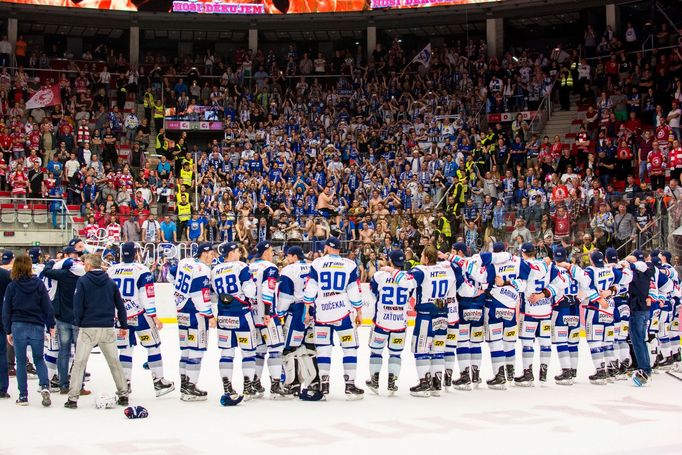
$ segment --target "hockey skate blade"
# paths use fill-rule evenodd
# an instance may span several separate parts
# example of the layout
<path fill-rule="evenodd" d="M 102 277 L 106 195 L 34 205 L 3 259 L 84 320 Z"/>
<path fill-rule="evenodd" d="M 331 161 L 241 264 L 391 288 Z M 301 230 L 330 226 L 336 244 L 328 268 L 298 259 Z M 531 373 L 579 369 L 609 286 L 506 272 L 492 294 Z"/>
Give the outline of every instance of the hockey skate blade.
<path fill-rule="evenodd" d="M 281 394 L 273 394 L 269 397 L 273 400 L 278 401 L 286 401 L 291 400 L 295 398 L 293 395 Z"/>
<path fill-rule="evenodd" d="M 589 382 L 593 385 L 607 385 L 607 381 L 605 380 L 590 380 Z"/>
<path fill-rule="evenodd" d="M 441 395 L 441 391 L 437 390 L 431 390 L 430 392 L 430 396 L 436 397 L 440 397 Z"/>
<path fill-rule="evenodd" d="M 184 401 L 188 402 L 205 401 L 207 400 L 207 396 L 199 396 L 184 394 L 181 395 L 181 400 Z"/>
<path fill-rule="evenodd" d="M 370 385 L 366 384 L 368 390 L 374 394 L 377 395 L 379 395 L 379 389 L 377 388 L 371 387 Z"/>
<path fill-rule="evenodd" d="M 555 382 L 557 385 L 567 386 L 571 386 L 575 383 L 574 382 L 572 379 L 570 380 L 555 381 Z"/>
<path fill-rule="evenodd" d="M 364 394 L 346 394 L 346 401 L 359 401 L 363 399 L 364 398 Z"/>
<path fill-rule="evenodd" d="M 487 389 L 488 388 L 491 390 L 507 390 L 507 389 L 506 385 L 502 384 L 504 385 L 487 385 Z"/>
<path fill-rule="evenodd" d="M 412 392 L 411 390 L 410 394 L 411 396 L 421 398 L 426 398 L 430 396 L 430 392 L 429 391 L 417 392 Z"/>
<path fill-rule="evenodd" d="M 534 387 L 534 381 L 526 381 L 522 382 L 514 382 L 514 385 L 517 387 L 522 387 L 527 388 Z"/>
<path fill-rule="evenodd" d="M 390 397 L 395 397 L 397 392 L 398 391 L 388 391 L 388 392 L 387 396 Z"/>
<path fill-rule="evenodd" d="M 155 395 L 157 398 L 160 397 L 164 396 L 174 391 L 175 389 L 174 383 L 171 387 L 155 391 Z"/>
<path fill-rule="evenodd" d="M 466 391 L 472 391 L 472 386 L 470 385 L 458 386 L 454 386 L 453 384 L 453 390 Z"/>

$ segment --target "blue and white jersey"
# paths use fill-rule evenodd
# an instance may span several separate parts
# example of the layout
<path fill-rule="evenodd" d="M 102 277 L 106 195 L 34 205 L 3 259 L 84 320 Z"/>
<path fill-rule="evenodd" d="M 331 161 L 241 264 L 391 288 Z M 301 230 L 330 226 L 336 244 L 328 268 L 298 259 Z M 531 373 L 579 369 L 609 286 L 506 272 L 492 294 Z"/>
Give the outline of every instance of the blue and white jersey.
<path fill-rule="evenodd" d="M 523 298 L 523 311 L 526 315 L 537 318 L 546 318 L 551 316 L 552 312 L 552 307 L 555 300 L 559 300 L 563 295 L 564 290 L 568 287 L 569 283 L 554 264 L 548 265 L 544 260 L 538 259 L 522 259 L 519 270 L 519 275 L 514 286 L 521 291 Z M 547 290 L 550 296 L 542 298 L 535 302 L 529 300 L 533 294 L 542 293 Z"/>
<path fill-rule="evenodd" d="M 40 263 L 38 264 L 32 264 L 32 273 L 37 277 L 42 280 L 48 292 L 48 295 L 51 301 L 55 299 L 57 287 L 57 283 L 53 280 L 49 278 L 42 276 L 45 265 Z"/>
<path fill-rule="evenodd" d="M 84 264 L 80 259 L 66 258 L 56 261 L 53 267 L 54 270 L 58 270 L 68 268 L 69 271 L 80 277 L 86 274 Z M 57 290 L 58 282 L 43 276 L 42 279 L 48 291 L 48 294 L 51 301 L 55 299 Z"/>
<path fill-rule="evenodd" d="M 572 264 L 568 270 L 561 268 L 559 269 L 561 274 L 568 280 L 568 285 L 564 291 L 564 296 L 578 298 L 580 291 L 589 288 L 589 278 L 584 269 L 575 264 Z M 556 303 L 561 302 L 558 299 Z"/>
<path fill-rule="evenodd" d="M 416 284 L 415 301 L 415 309 L 418 313 L 434 315 L 446 311 L 437 307 L 437 300 L 445 300 L 449 306 L 450 301 L 456 301 L 456 297 L 458 282 L 454 269 L 449 261 L 444 261 L 433 265 L 418 265 L 411 269 L 409 273 L 413 276 Z"/>
<path fill-rule="evenodd" d="M 376 299 L 374 316 L 373 321 L 376 326 L 387 331 L 403 331 L 407 326 L 407 311 L 409 308 L 409 301 L 412 294 L 417 285 L 413 276 L 407 272 L 396 270 L 391 272 L 379 270 L 375 273 L 370 283 L 370 288 Z"/>
<path fill-rule="evenodd" d="M 255 302 L 252 307 L 254 322 L 258 327 L 264 324 L 263 319 L 265 315 L 273 315 L 275 311 L 275 302 L 277 283 L 279 276 L 279 271 L 276 265 L 269 261 L 258 259 L 250 265 L 250 272 L 256 285 L 256 295 Z"/>
<path fill-rule="evenodd" d="M 629 286 L 633 279 L 634 275 L 629 263 L 626 261 L 622 261 L 619 263 L 610 265 L 614 270 L 616 278 L 616 282 L 614 283 L 617 288 L 616 295 L 621 295 L 627 293 L 629 290 Z"/>
<path fill-rule="evenodd" d="M 600 293 L 608 290 L 617 283 L 618 279 L 616 276 L 615 270 L 611 267 L 605 266 L 603 267 L 589 266 L 584 270 L 589 280 L 587 287 L 583 289 L 588 296 L 589 304 L 588 306 L 593 306 L 595 302 L 601 298 Z"/>
<path fill-rule="evenodd" d="M 281 315 L 287 312 L 291 304 L 303 302 L 306 283 L 309 277 L 311 266 L 312 265 L 302 260 L 288 265 L 282 269 L 279 280 L 277 300 L 277 312 Z"/>
<path fill-rule="evenodd" d="M 154 279 L 148 267 L 140 263 L 119 263 L 111 266 L 107 269 L 107 273 L 118 287 L 127 312 L 127 317 L 131 318 L 146 312 L 150 316 L 156 316 L 156 311 Z"/>
<path fill-rule="evenodd" d="M 516 280 L 520 273 L 521 261 L 518 257 L 506 252 L 492 253 L 480 253 L 482 266 L 476 270 L 472 270 L 471 278 L 477 282 L 486 286 L 492 299 L 508 308 L 516 308 L 519 303 L 521 290 L 518 286 L 518 281 Z M 511 284 L 503 286 L 498 286 L 495 284 L 496 276 Z"/>
<path fill-rule="evenodd" d="M 654 266 L 653 288 L 654 288 L 656 299 L 661 303 L 665 303 L 674 292 L 674 285 L 673 281 L 669 278 L 668 274 L 664 273 L 663 269 Z"/>
<path fill-rule="evenodd" d="M 678 298 L 682 297 L 682 289 L 680 285 L 680 278 L 678 273 L 676 269 L 672 265 L 668 264 L 662 264 L 660 271 L 666 275 L 667 275 L 673 286 L 672 292 L 669 294 L 669 298 Z"/>
<path fill-rule="evenodd" d="M 231 309 L 238 309 L 241 307 L 249 307 L 249 301 L 246 299 L 255 299 L 257 294 L 256 289 L 256 285 L 251 274 L 249 265 L 241 261 L 235 261 L 231 262 L 223 262 L 214 266 L 211 272 L 211 287 L 213 292 L 216 296 L 229 295 L 235 299 L 234 305 L 230 304 Z"/>
<path fill-rule="evenodd" d="M 349 259 L 330 254 L 316 259 L 311 264 L 308 281 L 305 287 L 304 302 L 315 307 L 315 316 L 316 322 L 326 324 L 338 321 L 349 315 L 351 307 L 360 309 L 362 305 L 359 282 L 359 275 L 356 263 Z"/>
<path fill-rule="evenodd" d="M 211 271 L 209 267 L 195 258 L 185 258 L 178 263 L 177 269 L 173 279 L 174 291 L 174 297 L 177 311 L 180 312 L 190 300 L 198 313 L 205 317 L 213 317 L 211 305 L 210 290 L 210 279 Z"/>

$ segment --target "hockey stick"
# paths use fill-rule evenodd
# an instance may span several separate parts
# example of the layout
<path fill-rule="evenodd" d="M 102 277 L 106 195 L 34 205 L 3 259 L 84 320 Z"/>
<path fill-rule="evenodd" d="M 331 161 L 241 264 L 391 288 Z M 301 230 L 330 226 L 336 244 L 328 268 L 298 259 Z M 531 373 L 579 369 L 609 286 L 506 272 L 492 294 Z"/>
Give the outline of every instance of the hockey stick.
<path fill-rule="evenodd" d="M 667 374 L 680 381 L 682 381 L 682 377 L 680 376 L 679 376 L 673 372 L 669 371 L 666 371 Z"/>

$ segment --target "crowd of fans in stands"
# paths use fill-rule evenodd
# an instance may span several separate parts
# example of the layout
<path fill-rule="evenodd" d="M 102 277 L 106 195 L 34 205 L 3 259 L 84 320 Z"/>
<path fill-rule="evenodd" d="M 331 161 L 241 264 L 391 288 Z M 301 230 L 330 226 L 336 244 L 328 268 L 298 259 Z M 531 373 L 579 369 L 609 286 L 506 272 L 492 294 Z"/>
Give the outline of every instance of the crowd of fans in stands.
<path fill-rule="evenodd" d="M 413 258 L 428 243 L 446 251 L 454 241 L 464 240 L 473 253 L 489 246 L 493 239 L 505 239 L 512 248 L 530 240 L 537 243 L 541 254 L 552 255 L 552 245 L 562 243 L 578 252 L 645 242 L 660 226 L 655 216 L 666 213 L 668 233 L 679 226 L 682 215 L 680 120 L 682 97 L 682 54 L 679 47 L 637 53 L 638 32 L 629 23 L 621 37 L 608 29 L 600 37 L 587 28 L 583 51 L 510 51 L 501 58 L 488 58 L 485 45 L 474 41 L 435 49 L 429 66 L 413 64 L 398 39 L 365 57 L 361 49 L 313 55 L 290 46 L 286 55 L 242 49 L 227 59 L 208 53 L 199 62 L 146 55 L 143 66 L 130 67 L 122 56 L 100 47 L 67 64 L 64 72 L 50 72 L 50 61 L 31 47 L 18 70 L 0 69 L 0 186 L 15 197 L 51 198 L 54 226 L 63 224 L 64 204 L 81 206 L 86 236 L 114 241 L 180 242 L 237 240 L 248 246 L 268 237 L 278 244 L 302 242 L 310 252 L 320 250 L 318 242 L 333 232 L 346 241 L 345 249 L 369 270 L 378 270 L 387 251 L 401 246 Z M 575 138 L 538 136 L 522 114 L 511 122 L 486 124 L 487 113 L 534 111 L 546 95 L 556 101 L 568 94 L 578 95 L 569 108 L 585 110 Z M 225 124 L 224 139 L 198 146 L 197 136 L 164 131 L 162 118 L 169 112 L 177 118 L 192 119 L 208 110 Z M 26 110 L 25 103 L 36 90 L 59 83 L 63 103 L 52 108 Z M 662 27 L 655 39 L 662 48 L 677 40 L 675 33 Z M 144 114 L 138 115 L 135 102 L 144 106 Z"/>

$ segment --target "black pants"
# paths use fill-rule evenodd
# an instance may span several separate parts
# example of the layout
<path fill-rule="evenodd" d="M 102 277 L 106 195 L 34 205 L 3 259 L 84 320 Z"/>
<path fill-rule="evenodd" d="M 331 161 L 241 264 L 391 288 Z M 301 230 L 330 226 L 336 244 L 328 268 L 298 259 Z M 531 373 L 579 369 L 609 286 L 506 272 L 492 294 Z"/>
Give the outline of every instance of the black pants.
<path fill-rule="evenodd" d="M 561 86 L 559 91 L 559 95 L 561 107 L 562 110 L 570 110 L 570 94 L 571 88 L 567 86 Z"/>

